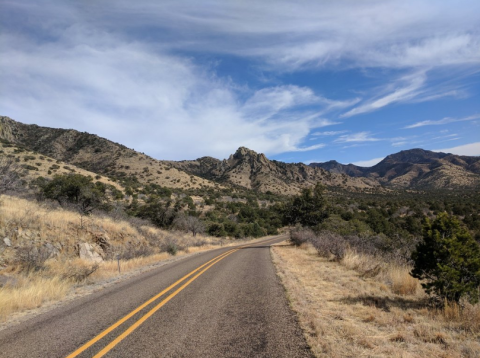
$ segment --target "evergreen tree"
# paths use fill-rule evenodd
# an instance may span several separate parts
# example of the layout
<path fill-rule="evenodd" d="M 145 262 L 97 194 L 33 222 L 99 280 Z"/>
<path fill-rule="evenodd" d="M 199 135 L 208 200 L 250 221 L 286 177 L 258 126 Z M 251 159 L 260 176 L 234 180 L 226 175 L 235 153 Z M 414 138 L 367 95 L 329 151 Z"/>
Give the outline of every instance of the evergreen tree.
<path fill-rule="evenodd" d="M 91 211 L 105 204 L 107 200 L 106 191 L 106 185 L 100 182 L 94 183 L 92 178 L 84 176 L 80 174 L 65 174 L 63 175 L 55 175 L 52 181 L 46 181 L 41 184 L 41 190 L 46 198 L 57 200 L 62 205 L 66 203 L 70 203 L 76 205 L 81 213 L 85 215 L 89 214 Z"/>
<path fill-rule="evenodd" d="M 449 216 L 445 213 L 441 213 L 432 223 L 427 217 L 423 230 L 423 241 L 418 244 L 416 249 L 412 254 L 414 265 L 412 276 L 425 281 L 422 285 L 428 294 L 435 294 L 440 298 L 458 302 L 461 297 L 468 297 L 472 303 L 478 302 L 480 282 L 480 247 L 476 241 L 472 239 L 468 231 L 461 227 L 457 219 Z"/>
<path fill-rule="evenodd" d="M 322 223 L 328 216 L 326 209 L 326 201 L 322 194 L 324 189 L 321 184 L 317 183 L 313 190 L 311 188 L 303 189 L 300 195 L 295 197 L 291 202 L 286 205 L 284 216 L 284 222 L 288 225 L 300 224 L 306 226 L 314 227 Z"/>

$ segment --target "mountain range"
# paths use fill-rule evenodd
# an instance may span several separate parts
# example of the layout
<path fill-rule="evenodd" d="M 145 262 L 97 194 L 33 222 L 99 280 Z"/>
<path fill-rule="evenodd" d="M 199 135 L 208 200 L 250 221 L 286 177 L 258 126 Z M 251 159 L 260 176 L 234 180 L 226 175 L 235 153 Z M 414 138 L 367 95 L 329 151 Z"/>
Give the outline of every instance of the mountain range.
<path fill-rule="evenodd" d="M 478 188 L 480 184 L 480 157 L 461 156 L 418 149 L 405 150 L 388 156 L 375 166 L 367 168 L 351 164 L 345 165 L 332 160 L 324 163 L 285 163 L 269 159 L 263 154 L 257 153 L 245 147 L 241 147 L 227 159 L 221 160 L 210 157 L 201 157 L 195 160 L 177 161 L 158 160 L 96 135 L 69 129 L 58 129 L 25 124 L 6 117 L 0 117 L 0 139 L 4 147 L 16 147 L 46 156 L 64 164 L 77 167 L 109 178 L 134 178 L 141 183 L 153 183 L 170 188 L 213 188 L 240 187 L 258 191 L 289 195 L 298 193 L 300 189 L 311 186 L 318 182 L 330 188 L 340 188 L 345 190 L 367 192 L 397 189 L 427 190 L 432 189 L 471 189 Z M 57 171 L 49 170 L 50 175 Z"/>
<path fill-rule="evenodd" d="M 344 165 L 332 160 L 324 163 L 311 163 L 310 166 L 322 168 L 333 173 L 342 173 L 354 177 L 369 178 L 378 182 L 385 186 L 400 188 L 430 189 L 433 188 L 438 189 L 447 188 L 470 187 L 478 186 L 480 173 L 480 157 L 468 156 L 462 156 L 438 152 L 434 152 L 417 148 L 403 151 L 389 155 L 377 164 L 371 167 L 362 167 L 351 164 Z"/>

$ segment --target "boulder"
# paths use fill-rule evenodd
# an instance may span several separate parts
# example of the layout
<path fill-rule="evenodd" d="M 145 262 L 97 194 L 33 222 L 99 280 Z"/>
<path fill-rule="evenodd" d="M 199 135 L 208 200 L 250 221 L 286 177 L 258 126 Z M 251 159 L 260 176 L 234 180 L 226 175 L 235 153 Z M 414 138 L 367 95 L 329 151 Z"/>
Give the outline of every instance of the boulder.
<path fill-rule="evenodd" d="M 55 246 L 50 243 L 45 243 L 44 246 L 46 250 L 47 250 L 49 254 L 49 258 L 56 257 L 58 257 L 60 253 L 60 252 Z"/>
<path fill-rule="evenodd" d="M 108 252 L 108 251 L 111 246 L 110 242 L 110 238 L 106 233 L 102 233 L 98 232 L 96 233 L 92 233 L 93 239 L 96 244 L 102 249 L 102 253 Z"/>
<path fill-rule="evenodd" d="M 11 243 L 10 239 L 7 237 L 6 236 L 3 240 L 4 244 L 9 247 L 11 247 L 12 244 Z"/>
<path fill-rule="evenodd" d="M 89 261 L 93 262 L 98 263 L 102 262 L 103 260 L 102 256 L 96 251 L 96 247 L 94 247 L 98 245 L 92 245 L 88 243 L 83 243 L 79 244 L 79 254 L 80 258 Z"/>

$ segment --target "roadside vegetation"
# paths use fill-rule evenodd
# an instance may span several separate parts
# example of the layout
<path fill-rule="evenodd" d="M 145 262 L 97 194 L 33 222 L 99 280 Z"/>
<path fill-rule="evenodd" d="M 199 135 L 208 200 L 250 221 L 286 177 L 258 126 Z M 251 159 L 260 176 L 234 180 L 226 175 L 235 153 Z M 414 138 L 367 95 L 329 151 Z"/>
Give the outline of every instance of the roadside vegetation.
<path fill-rule="evenodd" d="M 11 313 L 37 308 L 50 301 L 58 300 L 73 292 L 73 289 L 118 276 L 118 257 L 122 274 L 164 261 L 175 255 L 181 255 L 222 246 L 231 243 L 226 239 L 216 238 L 198 234 L 194 236 L 184 231 L 168 231 L 153 226 L 150 222 L 126 216 L 116 217 L 101 212 L 87 216 L 69 208 L 63 208 L 55 202 L 46 201 L 38 202 L 13 196 L 1 195 L 0 203 L 0 321 L 4 321 Z"/>
<path fill-rule="evenodd" d="M 478 339 L 480 332 L 480 307 L 465 301 L 458 303 L 448 303 L 442 306 L 431 305 L 418 280 L 414 279 L 401 267 L 380 262 L 383 266 L 382 270 L 372 277 L 366 273 L 372 265 L 371 258 L 357 253 L 350 252 L 339 262 L 320 256 L 312 245 L 308 243 L 300 246 L 277 246 L 272 249 L 272 255 L 281 279 L 286 288 L 291 307 L 296 312 L 308 343 L 316 357 L 410 357 L 414 358 L 435 357 L 479 357 L 480 345 Z"/>
<path fill-rule="evenodd" d="M 421 210 L 422 216 L 402 210 L 405 215 L 400 220 L 393 209 L 395 202 L 348 203 L 349 211 L 344 211 L 345 206 L 326 201 L 320 186 L 291 199 L 287 206 L 285 219 L 295 226 L 290 233 L 290 247 L 280 246 L 273 249 L 273 255 L 280 275 L 286 287 L 293 308 L 298 312 L 301 324 L 314 353 L 319 357 L 371 356 L 416 357 L 479 357 L 480 306 L 478 302 L 480 286 L 480 247 L 478 242 L 477 211 L 466 209 L 460 203 L 451 205 L 448 201 L 428 203 L 417 202 L 415 206 Z M 403 227 L 397 224 L 401 221 L 409 224 Z M 404 217 L 414 217 L 407 221 Z"/>

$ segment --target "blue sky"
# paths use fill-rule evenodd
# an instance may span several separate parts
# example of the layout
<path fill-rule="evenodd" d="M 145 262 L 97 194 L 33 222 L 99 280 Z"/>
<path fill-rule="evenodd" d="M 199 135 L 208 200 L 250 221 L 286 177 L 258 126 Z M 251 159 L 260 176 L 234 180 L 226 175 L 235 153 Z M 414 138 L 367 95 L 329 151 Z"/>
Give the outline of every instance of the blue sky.
<path fill-rule="evenodd" d="M 0 0 L 0 113 L 21 122 L 90 132 L 121 143 L 159 159 L 192 159 L 207 155 L 224 159 L 241 145 L 264 153 L 270 158 L 290 162 L 319 162 L 334 159 L 340 162 L 371 166 L 390 153 L 417 147 L 466 155 L 480 155 L 480 0 L 434 0 L 242 1 L 124 1 Z"/>

